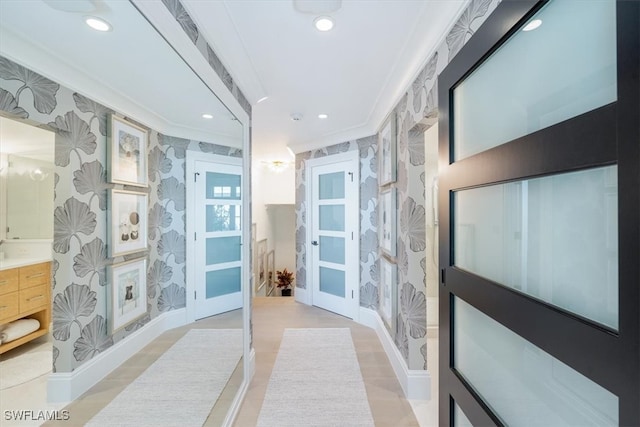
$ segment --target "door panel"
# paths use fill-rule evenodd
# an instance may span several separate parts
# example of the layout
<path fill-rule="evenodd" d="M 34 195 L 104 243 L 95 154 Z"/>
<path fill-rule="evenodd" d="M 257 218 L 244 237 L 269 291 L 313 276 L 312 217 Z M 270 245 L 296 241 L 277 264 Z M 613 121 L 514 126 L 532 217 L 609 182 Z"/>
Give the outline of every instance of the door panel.
<path fill-rule="evenodd" d="M 203 318 L 242 307 L 241 282 L 241 250 L 242 246 L 241 233 L 241 167 L 237 166 L 200 161 L 196 161 L 195 209 L 196 213 L 196 254 L 195 261 L 196 283 L 196 319 Z"/>
<path fill-rule="evenodd" d="M 356 297 L 357 279 L 353 280 L 354 270 L 358 271 L 358 259 L 355 240 L 359 234 L 353 223 L 353 217 L 358 218 L 357 204 L 353 201 L 358 199 L 356 193 L 358 189 L 357 183 L 353 181 L 354 173 L 354 161 L 345 161 L 336 163 L 311 167 L 311 238 L 313 243 L 310 247 L 311 256 L 312 300 L 315 305 L 348 317 L 353 317 L 353 301 Z"/>

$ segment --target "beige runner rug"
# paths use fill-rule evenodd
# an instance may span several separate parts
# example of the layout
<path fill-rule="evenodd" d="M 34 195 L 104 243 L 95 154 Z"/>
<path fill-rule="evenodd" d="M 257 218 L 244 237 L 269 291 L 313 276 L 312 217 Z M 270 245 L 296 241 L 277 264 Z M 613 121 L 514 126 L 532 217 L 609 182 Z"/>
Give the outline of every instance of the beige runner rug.
<path fill-rule="evenodd" d="M 191 329 L 103 409 L 87 423 L 87 426 L 98 427 L 181 427 L 202 426 L 206 420 L 242 355 L 242 331 L 238 329 Z"/>
<path fill-rule="evenodd" d="M 285 329 L 280 347 L 257 423 L 257 427 L 314 426 L 375 426 L 368 402 L 365 387 L 349 328 L 315 328 L 313 329 Z"/>

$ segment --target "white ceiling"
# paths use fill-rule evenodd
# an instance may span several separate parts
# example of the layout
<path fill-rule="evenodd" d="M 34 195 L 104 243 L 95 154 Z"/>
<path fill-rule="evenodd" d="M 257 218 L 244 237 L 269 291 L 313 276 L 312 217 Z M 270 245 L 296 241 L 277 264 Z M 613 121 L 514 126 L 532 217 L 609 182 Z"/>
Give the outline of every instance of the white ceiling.
<path fill-rule="evenodd" d="M 253 154 L 256 159 L 287 159 L 286 145 L 299 152 L 374 134 L 388 113 L 401 97 L 467 4 L 469 0 L 342 0 L 340 9 L 330 14 L 335 20 L 335 29 L 326 33 L 319 32 L 312 25 L 317 15 L 298 12 L 292 0 L 225 0 L 219 1 L 181 0 L 203 35 L 219 56 L 254 107 L 252 124 Z M 293 113 L 303 114 L 303 120 L 295 122 L 289 117 Z M 335 0 L 310 2 L 306 4 L 341 3 Z M 329 118 L 322 120 L 317 117 L 321 113 L 328 114 Z M 262 96 L 268 96 L 268 100 L 255 104 Z"/>

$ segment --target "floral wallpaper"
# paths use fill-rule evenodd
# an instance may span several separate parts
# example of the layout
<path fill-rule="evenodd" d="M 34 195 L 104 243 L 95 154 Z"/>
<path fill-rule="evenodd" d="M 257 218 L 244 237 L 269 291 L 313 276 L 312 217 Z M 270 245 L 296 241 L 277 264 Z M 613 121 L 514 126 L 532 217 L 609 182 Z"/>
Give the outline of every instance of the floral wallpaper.
<path fill-rule="evenodd" d="M 397 262 L 398 269 L 396 330 L 392 333 L 395 344 L 407 363 L 409 369 L 427 369 L 426 353 L 426 256 L 433 257 L 429 252 L 433 246 L 427 241 L 425 207 L 425 154 L 423 133 L 437 121 L 437 76 L 457 53 L 500 2 L 500 0 L 472 0 L 437 50 L 431 57 L 395 108 L 397 124 L 397 179 L 394 185 L 398 191 Z M 378 281 L 377 200 L 378 196 L 377 179 L 377 135 L 348 142 L 296 155 L 296 200 L 297 222 L 296 242 L 297 264 L 297 287 L 306 288 L 306 265 L 305 240 L 306 216 L 305 195 L 306 187 L 304 171 L 306 159 L 354 149 L 360 149 L 361 181 L 361 237 L 360 306 L 379 310 Z"/>
<path fill-rule="evenodd" d="M 161 313 L 185 306 L 186 229 L 185 224 L 185 165 L 186 149 L 239 157 L 242 150 L 162 135 L 151 129 L 148 151 L 149 199 L 148 225 L 149 251 L 111 259 L 107 258 L 107 190 L 115 185 L 106 182 L 106 116 L 115 112 L 5 58 L 0 56 L 0 109 L 9 117 L 23 120 L 55 132 L 55 183 L 54 220 L 52 305 L 54 372 L 70 372 L 124 338 Z M 106 268 L 109 264 L 144 256 L 148 257 L 147 312 L 145 317 L 112 335 L 108 334 L 107 287 Z"/>

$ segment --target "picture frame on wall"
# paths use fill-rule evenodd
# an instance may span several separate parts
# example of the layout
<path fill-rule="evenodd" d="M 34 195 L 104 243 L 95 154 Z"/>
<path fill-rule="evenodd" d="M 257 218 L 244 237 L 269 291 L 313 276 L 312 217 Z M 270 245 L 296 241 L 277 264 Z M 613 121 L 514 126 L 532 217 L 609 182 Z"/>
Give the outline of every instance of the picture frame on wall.
<path fill-rule="evenodd" d="M 263 239 L 257 242 L 257 260 L 256 287 L 256 291 L 260 290 L 266 283 L 266 276 L 267 278 L 266 269 L 266 261 L 267 243 L 267 239 Z"/>
<path fill-rule="evenodd" d="M 147 160 L 148 134 L 147 130 L 125 119 L 119 117 L 114 114 L 109 114 L 108 119 L 107 134 L 108 182 L 133 186 L 148 187 Z"/>
<path fill-rule="evenodd" d="M 381 191 L 379 197 L 379 203 L 378 212 L 379 216 L 378 225 L 379 229 L 378 231 L 380 246 L 383 253 L 392 257 L 396 257 L 397 225 L 397 211 L 396 207 L 397 201 L 397 189 L 392 187 Z"/>
<path fill-rule="evenodd" d="M 109 208 L 108 233 L 108 240 L 109 256 L 113 257 L 143 251 L 148 249 L 147 230 L 148 193 L 140 192 L 116 189 L 110 189 L 108 204 Z"/>
<path fill-rule="evenodd" d="M 107 266 L 107 282 L 111 287 L 110 292 L 107 292 L 108 306 L 108 320 L 109 330 L 111 334 L 122 329 L 131 323 L 144 316 L 147 312 L 147 281 L 146 277 L 147 267 L 147 258 L 145 257 Z"/>
<path fill-rule="evenodd" d="M 275 276 L 276 273 L 275 268 L 275 252 L 276 251 L 272 250 L 267 253 L 266 258 L 267 283 L 267 287 L 266 294 L 267 296 L 271 295 L 275 288 L 276 277 Z"/>
<path fill-rule="evenodd" d="M 396 123 L 396 116 L 393 111 L 384 123 L 378 135 L 379 172 L 378 177 L 380 187 L 395 182 L 397 178 L 397 162 Z"/>
<path fill-rule="evenodd" d="M 379 258 L 380 270 L 380 315 L 388 330 L 393 333 L 395 330 L 395 322 L 397 311 L 397 265 L 393 263 L 384 256 Z"/>

